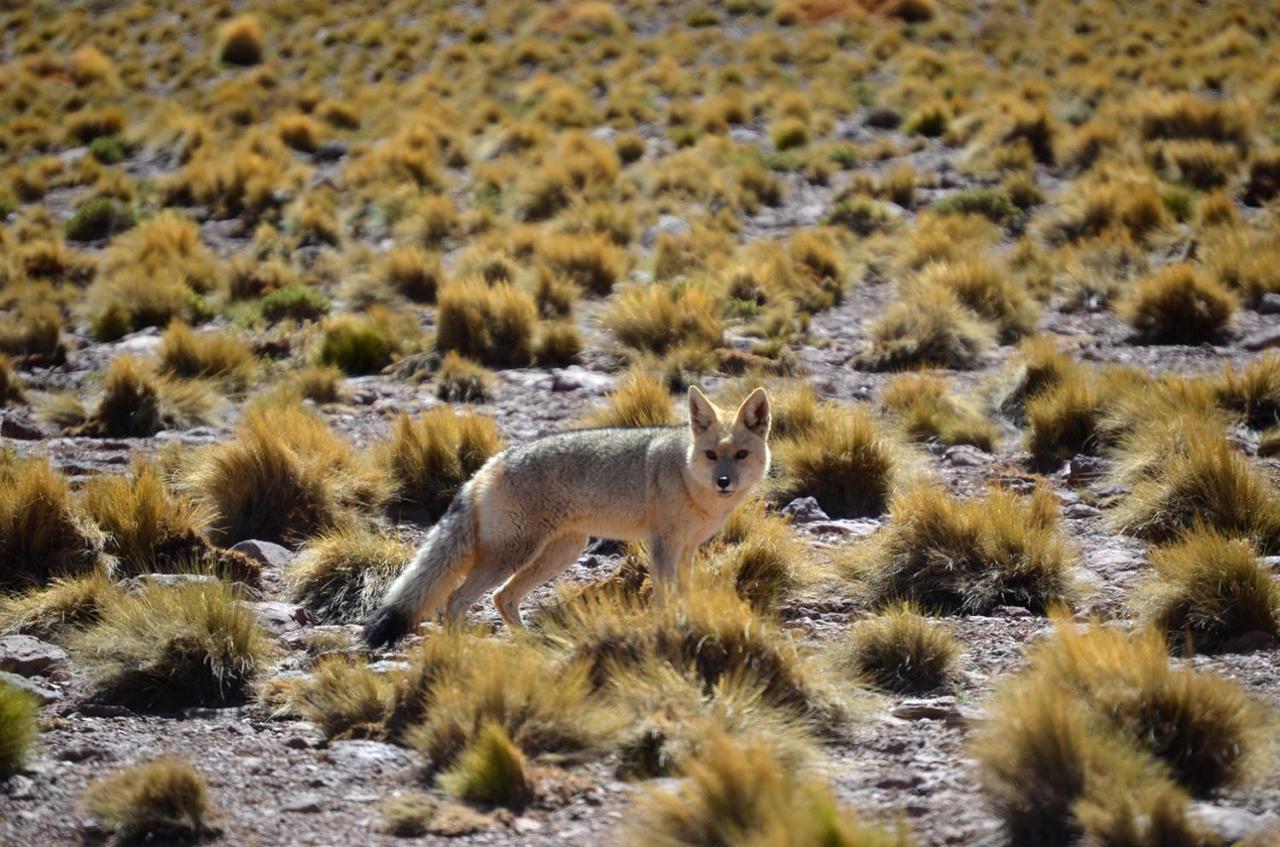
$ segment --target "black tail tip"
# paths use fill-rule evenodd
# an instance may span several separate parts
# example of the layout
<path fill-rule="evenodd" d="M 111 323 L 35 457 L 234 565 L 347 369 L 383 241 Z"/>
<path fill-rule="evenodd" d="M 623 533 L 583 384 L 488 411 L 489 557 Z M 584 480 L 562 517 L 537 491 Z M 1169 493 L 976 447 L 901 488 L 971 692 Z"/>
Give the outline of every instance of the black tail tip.
<path fill-rule="evenodd" d="M 400 639 L 410 631 L 410 622 L 407 616 L 392 606 L 384 606 L 374 613 L 365 624 L 363 632 L 363 640 L 369 648 L 381 648 L 392 644 Z"/>

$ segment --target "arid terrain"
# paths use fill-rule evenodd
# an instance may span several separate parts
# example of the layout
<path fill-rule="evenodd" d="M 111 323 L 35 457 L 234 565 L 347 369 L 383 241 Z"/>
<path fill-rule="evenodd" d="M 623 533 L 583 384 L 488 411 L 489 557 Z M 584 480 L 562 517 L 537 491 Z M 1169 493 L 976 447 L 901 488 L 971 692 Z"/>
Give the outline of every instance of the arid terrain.
<path fill-rule="evenodd" d="M 504 3 L 41 1 L 0 6 L 0 844 L 495 845 L 1280 845 L 1280 132 L 1280 6 L 1252 3 L 905 0 L 769 0 Z M 525 631 L 512 634 L 486 597 L 459 628 L 432 621 L 386 652 L 364 648 L 360 625 L 465 480 L 501 448 L 574 427 L 685 426 L 689 385 L 730 411 L 759 384 L 772 398 L 772 470 L 758 492 L 700 552 L 688 596 L 657 609 L 643 546 L 595 539 L 562 579 L 529 595 Z"/>

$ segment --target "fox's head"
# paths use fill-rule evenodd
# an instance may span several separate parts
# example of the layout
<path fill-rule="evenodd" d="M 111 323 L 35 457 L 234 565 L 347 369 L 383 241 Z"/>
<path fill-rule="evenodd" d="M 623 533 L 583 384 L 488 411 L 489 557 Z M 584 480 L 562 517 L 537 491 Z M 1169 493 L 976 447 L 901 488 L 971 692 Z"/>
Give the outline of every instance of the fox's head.
<path fill-rule="evenodd" d="M 688 457 L 690 475 L 695 484 L 709 488 L 719 496 L 729 497 L 745 491 L 761 481 L 767 472 L 770 460 L 767 441 L 770 428 L 770 411 L 768 398 L 763 388 L 754 389 L 733 415 L 716 408 L 695 385 L 689 391 L 690 424 L 692 435 Z"/>

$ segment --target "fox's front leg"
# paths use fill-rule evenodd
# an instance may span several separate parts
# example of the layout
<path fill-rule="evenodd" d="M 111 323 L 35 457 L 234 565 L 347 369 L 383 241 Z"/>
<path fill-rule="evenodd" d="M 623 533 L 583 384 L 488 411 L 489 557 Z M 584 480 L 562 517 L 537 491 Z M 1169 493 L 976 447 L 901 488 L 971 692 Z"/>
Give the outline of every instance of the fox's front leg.
<path fill-rule="evenodd" d="M 651 577 L 655 599 L 658 606 L 665 606 L 667 599 L 668 590 L 675 587 L 677 579 L 677 571 L 679 563 L 678 551 L 673 549 L 672 545 L 661 539 L 655 538 L 650 541 Z"/>

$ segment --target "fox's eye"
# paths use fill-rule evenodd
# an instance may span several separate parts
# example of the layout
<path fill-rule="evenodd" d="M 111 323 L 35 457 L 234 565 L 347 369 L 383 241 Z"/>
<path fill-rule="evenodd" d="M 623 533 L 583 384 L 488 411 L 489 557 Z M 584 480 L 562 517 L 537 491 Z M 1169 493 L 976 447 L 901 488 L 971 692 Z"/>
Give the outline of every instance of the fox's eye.
<path fill-rule="evenodd" d="M 717 460 L 717 456 L 716 452 L 712 450 L 708 450 L 705 454 L 709 460 L 713 462 Z"/>
<path fill-rule="evenodd" d="M 746 449 L 737 451 L 734 458 L 739 461 L 744 460 L 750 454 Z"/>

